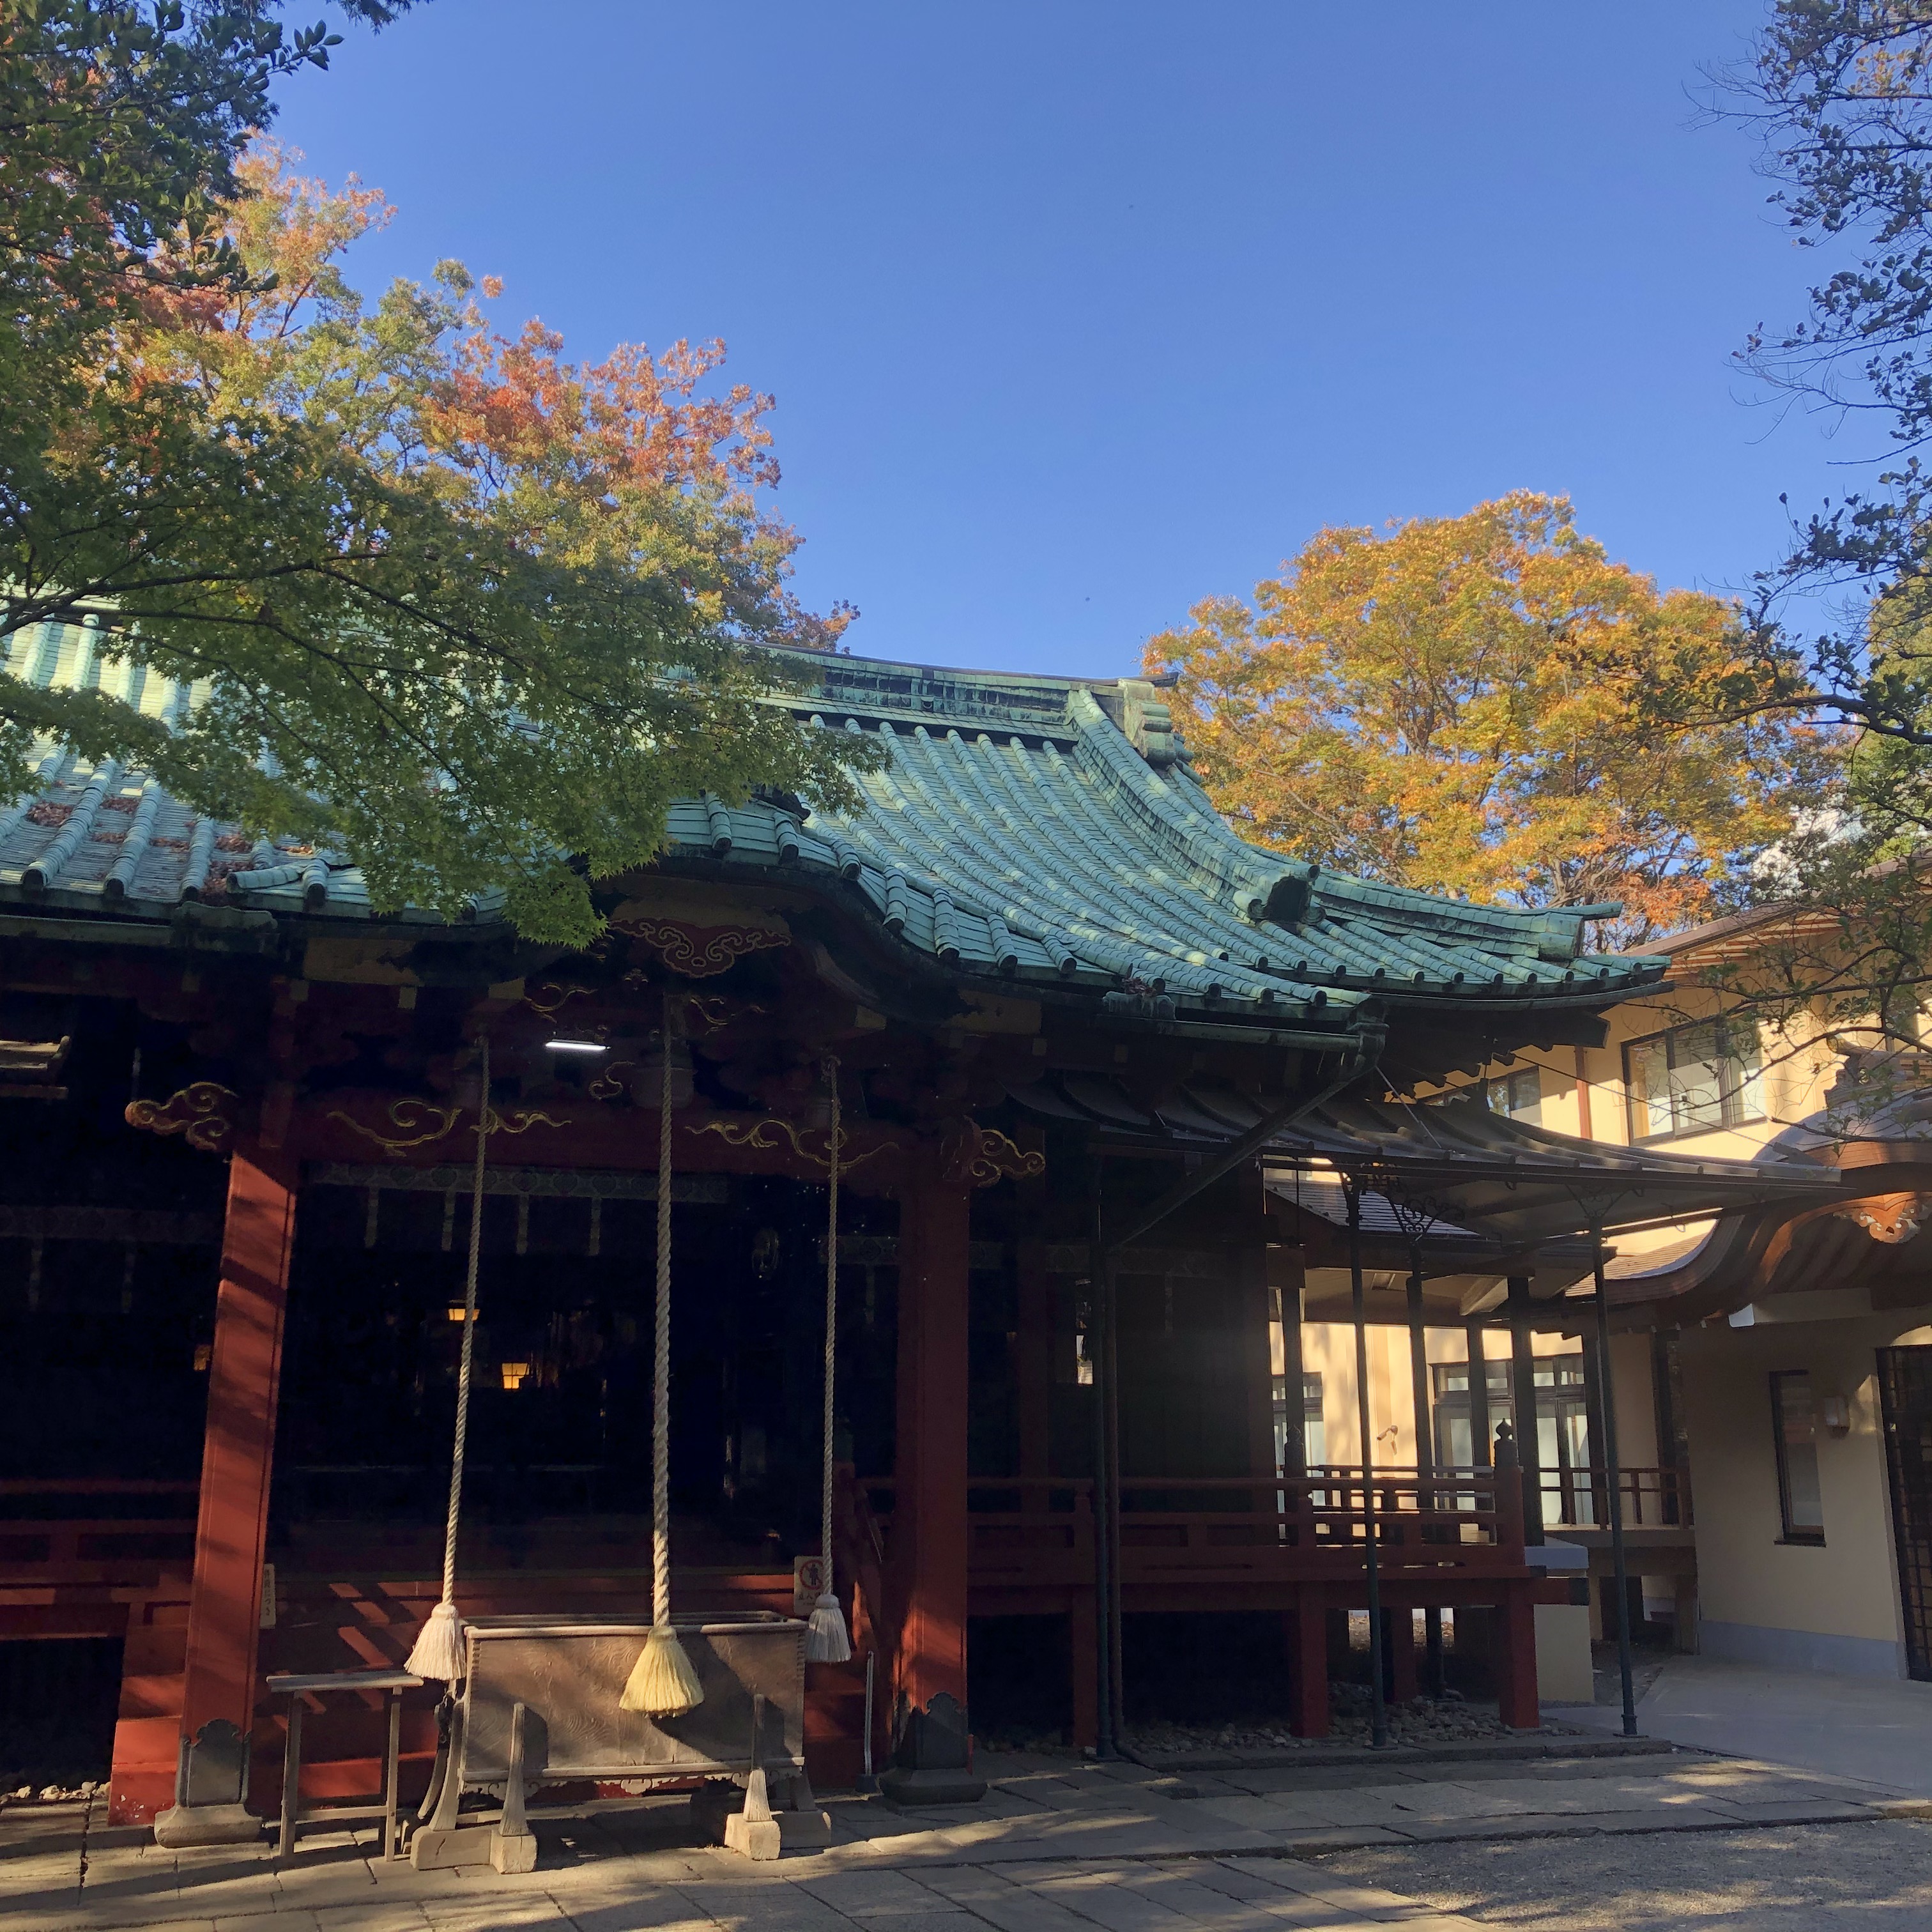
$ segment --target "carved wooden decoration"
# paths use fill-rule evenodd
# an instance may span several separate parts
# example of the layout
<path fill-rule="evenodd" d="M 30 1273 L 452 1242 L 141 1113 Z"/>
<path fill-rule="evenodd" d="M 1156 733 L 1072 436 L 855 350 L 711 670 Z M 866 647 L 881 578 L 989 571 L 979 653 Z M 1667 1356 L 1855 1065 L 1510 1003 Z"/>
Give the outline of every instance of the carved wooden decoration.
<path fill-rule="evenodd" d="M 212 1081 L 200 1081 L 180 1089 L 162 1102 L 143 1100 L 130 1102 L 123 1114 L 130 1126 L 163 1136 L 182 1135 L 189 1145 L 204 1152 L 224 1151 L 234 1134 L 240 1097 L 231 1090 Z"/>
<path fill-rule="evenodd" d="M 1844 1217 L 1862 1228 L 1874 1240 L 1888 1245 L 1902 1245 L 1916 1238 L 1925 1220 L 1929 1204 L 1927 1196 L 1913 1192 L 1875 1196 L 1838 1211 Z"/>
<path fill-rule="evenodd" d="M 694 1130 L 699 1135 L 716 1133 L 726 1146 L 759 1150 L 773 1150 L 788 1142 L 794 1155 L 811 1168 L 830 1173 L 833 1139 L 829 1129 L 804 1129 L 776 1116 L 746 1121 L 712 1118 Z M 856 1153 L 851 1150 L 852 1136 L 841 1129 L 836 1143 L 841 1176 L 878 1156 L 900 1150 L 898 1142 L 881 1142 Z"/>
<path fill-rule="evenodd" d="M 406 1150 L 440 1141 L 454 1131 L 464 1110 L 458 1107 L 442 1107 L 421 1097 L 410 1096 L 395 1101 L 387 1108 L 387 1122 L 398 1131 L 388 1134 L 341 1109 L 332 1110 L 326 1117 L 376 1144 L 391 1158 L 399 1158 Z M 502 1113 L 491 1107 L 484 1114 L 484 1132 L 518 1136 L 538 1126 L 560 1130 L 570 1125 L 568 1118 L 560 1119 L 536 1110 L 514 1110 Z M 478 1130 L 473 1124 L 468 1130 L 472 1135 Z"/>
<path fill-rule="evenodd" d="M 681 921 L 633 914 L 613 917 L 612 928 L 650 946 L 670 970 L 692 978 L 711 977 L 728 970 L 740 958 L 754 952 L 788 946 L 790 938 L 782 932 L 742 926 L 702 926 Z"/>
<path fill-rule="evenodd" d="M 398 1131 L 387 1135 L 379 1127 L 369 1126 L 342 1109 L 332 1110 L 326 1117 L 375 1143 L 393 1158 L 406 1149 L 429 1144 L 446 1137 L 451 1132 L 461 1110 L 439 1106 L 424 1100 L 411 1097 L 394 1101 L 386 1111 L 388 1124 Z"/>
<path fill-rule="evenodd" d="M 596 989 L 590 986 L 560 981 L 545 980 L 530 985 L 525 993 L 524 1003 L 547 1018 L 554 1016 L 572 998 L 591 998 Z"/>
<path fill-rule="evenodd" d="M 985 1128 L 970 1120 L 956 1123 L 941 1144 L 941 1169 L 949 1180 L 981 1187 L 993 1186 L 1003 1178 L 1034 1179 L 1044 1173 L 1045 1155 L 1038 1150 L 1023 1150 L 1010 1137 L 998 1130 Z"/>

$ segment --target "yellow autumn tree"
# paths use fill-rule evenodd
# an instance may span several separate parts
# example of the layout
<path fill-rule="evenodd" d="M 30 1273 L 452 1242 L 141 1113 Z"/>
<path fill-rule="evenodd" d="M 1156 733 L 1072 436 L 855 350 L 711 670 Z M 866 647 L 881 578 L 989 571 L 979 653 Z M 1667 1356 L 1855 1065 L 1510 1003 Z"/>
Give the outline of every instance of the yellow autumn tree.
<path fill-rule="evenodd" d="M 1220 807 L 1260 843 L 1395 884 L 1530 906 L 1622 901 L 1627 911 L 1610 942 L 1632 944 L 1712 915 L 1749 893 L 1751 862 L 1817 794 L 1836 754 L 1834 741 L 1804 722 L 1774 716 L 1696 728 L 1676 722 L 1684 692 L 1729 688 L 1745 674 L 1732 605 L 1707 594 L 1659 590 L 1576 530 L 1567 500 L 1516 491 L 1458 517 L 1321 531 L 1252 600 L 1213 597 L 1192 608 L 1188 626 L 1156 635 L 1145 651 L 1149 674 L 1177 674 L 1176 711 L 1197 767 Z"/>

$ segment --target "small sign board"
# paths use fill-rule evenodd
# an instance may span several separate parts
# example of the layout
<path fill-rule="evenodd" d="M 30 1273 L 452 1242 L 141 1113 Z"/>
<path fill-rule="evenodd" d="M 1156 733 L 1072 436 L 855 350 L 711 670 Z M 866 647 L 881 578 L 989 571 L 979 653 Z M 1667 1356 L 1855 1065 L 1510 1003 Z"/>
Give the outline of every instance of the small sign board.
<path fill-rule="evenodd" d="M 826 1563 L 822 1555 L 796 1556 L 794 1565 L 793 1616 L 808 1620 L 814 1606 L 826 1588 Z"/>

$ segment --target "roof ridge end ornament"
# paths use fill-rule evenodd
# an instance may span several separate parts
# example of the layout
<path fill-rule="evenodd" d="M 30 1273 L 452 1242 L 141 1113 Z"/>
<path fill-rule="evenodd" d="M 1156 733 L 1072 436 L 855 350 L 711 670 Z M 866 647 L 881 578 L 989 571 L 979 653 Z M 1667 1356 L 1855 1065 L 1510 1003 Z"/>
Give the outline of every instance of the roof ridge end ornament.
<path fill-rule="evenodd" d="M 1318 862 L 1309 862 L 1298 872 L 1283 872 L 1269 884 L 1264 896 L 1258 895 L 1250 898 L 1247 908 L 1250 918 L 1257 923 L 1265 922 L 1285 926 L 1298 926 L 1310 917 L 1317 903 L 1317 882 L 1322 869 Z"/>

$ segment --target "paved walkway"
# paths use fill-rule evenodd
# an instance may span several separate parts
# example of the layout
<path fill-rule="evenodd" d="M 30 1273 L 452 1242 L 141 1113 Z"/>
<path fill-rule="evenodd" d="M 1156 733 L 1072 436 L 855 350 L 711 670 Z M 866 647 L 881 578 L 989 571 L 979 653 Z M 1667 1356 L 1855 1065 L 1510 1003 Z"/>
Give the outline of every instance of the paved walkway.
<path fill-rule="evenodd" d="M 1824 1932 L 1840 1926 L 1864 1932 L 1924 1932 L 1932 1922 L 1932 1824 L 1903 1820 L 1869 1824 L 1656 1835 L 1637 1842 L 1604 1838 L 1560 1844 L 1524 1840 L 1363 1850 L 1322 1861 L 1329 1871 L 1414 1898 L 1434 1911 L 1517 1932 Z"/>
<path fill-rule="evenodd" d="M 1778 1670 L 1698 1657 L 1683 1657 L 1666 1662 L 1638 1704 L 1638 1726 L 1644 1734 L 1696 1748 L 1778 1762 L 1831 1775 L 1867 1780 L 1898 1791 L 1932 1796 L 1932 1683 Z M 1612 1733 L 1621 1726 L 1620 1708 L 1565 1706 L 1552 1711 L 1564 1723 Z"/>
<path fill-rule="evenodd" d="M 482 1932 L 556 1927 L 560 1932 L 630 1932 L 634 1928 L 830 1932 L 840 1928 L 998 1927 L 1007 1932 L 1262 1931 L 1306 1925 L 1344 1932 L 1400 1922 L 1419 1932 L 1474 1932 L 1474 1923 L 1310 1862 L 1318 1854 L 1352 1848 L 1416 1848 L 1457 1839 L 1709 1831 L 1810 1819 L 1859 1825 L 1877 1815 L 1869 1784 L 1681 1753 L 1631 1759 L 1474 1761 L 1450 1766 L 1286 1766 L 1161 1782 L 1138 1766 L 1098 1767 L 1060 1758 L 982 1757 L 994 1786 L 983 1805 L 954 1811 L 898 1812 L 876 1800 L 832 1800 L 836 1842 L 830 1851 L 760 1866 L 690 1843 L 688 1808 L 674 1799 L 537 1824 L 543 1853 L 534 1874 L 500 1878 L 484 1865 L 424 1874 L 372 1858 L 367 1833 L 310 1833 L 286 1865 L 262 1846 L 168 1854 L 141 1832 L 102 1828 L 86 1804 L 0 1812 L 0 1923 L 22 1932 L 105 1932 L 150 1924 L 218 1932 Z"/>

